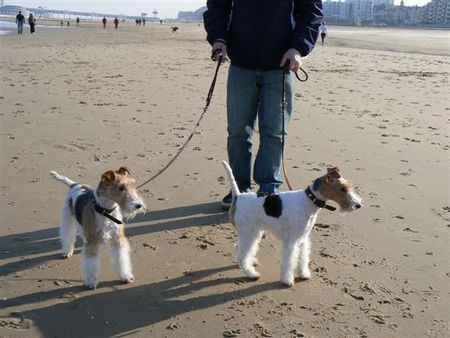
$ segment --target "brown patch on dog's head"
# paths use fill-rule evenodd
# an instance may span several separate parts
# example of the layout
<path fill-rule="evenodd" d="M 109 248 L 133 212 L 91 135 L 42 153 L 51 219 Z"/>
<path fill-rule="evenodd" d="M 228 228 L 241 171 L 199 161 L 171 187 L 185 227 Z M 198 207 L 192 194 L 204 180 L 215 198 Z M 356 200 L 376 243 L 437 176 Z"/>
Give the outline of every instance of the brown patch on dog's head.
<path fill-rule="evenodd" d="M 110 170 L 106 172 L 101 176 L 101 182 L 103 183 L 114 182 L 115 180 L 115 175 L 114 171 Z"/>
<path fill-rule="evenodd" d="M 322 196 L 327 200 L 331 200 L 339 204 L 341 210 L 346 211 L 350 211 L 361 207 L 361 199 L 354 191 L 352 186 L 350 182 L 342 177 L 337 166 L 332 168 L 327 168 L 327 174 L 322 177 L 322 183 L 319 189 Z"/>
<path fill-rule="evenodd" d="M 131 175 L 132 173 L 131 169 L 127 168 L 129 167 L 124 166 L 122 167 L 121 167 L 116 171 L 118 174 L 128 176 L 126 175 Z"/>
<path fill-rule="evenodd" d="M 101 197 L 106 198 L 115 202 L 120 206 L 123 214 L 127 215 L 131 215 L 144 206 L 142 199 L 138 195 L 136 188 L 136 181 L 131 175 L 131 170 L 127 167 L 123 166 L 116 171 L 109 170 L 102 175 L 100 183 L 97 189 L 97 194 Z"/>

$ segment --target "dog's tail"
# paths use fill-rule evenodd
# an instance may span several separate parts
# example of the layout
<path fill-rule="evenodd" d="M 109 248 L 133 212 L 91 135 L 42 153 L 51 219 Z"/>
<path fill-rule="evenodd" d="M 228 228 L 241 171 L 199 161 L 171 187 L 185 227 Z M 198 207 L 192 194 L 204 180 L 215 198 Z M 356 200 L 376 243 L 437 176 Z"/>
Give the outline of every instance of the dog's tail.
<path fill-rule="evenodd" d="M 77 183 L 64 176 L 60 175 L 55 171 L 51 171 L 49 172 L 50 176 L 51 176 L 57 180 L 65 184 L 70 187 L 75 184 Z"/>
<path fill-rule="evenodd" d="M 234 198 L 236 198 L 240 195 L 240 191 L 233 175 L 232 170 L 229 165 L 226 161 L 222 161 L 223 166 L 224 166 L 230 183 L 231 187 L 232 194 Z"/>

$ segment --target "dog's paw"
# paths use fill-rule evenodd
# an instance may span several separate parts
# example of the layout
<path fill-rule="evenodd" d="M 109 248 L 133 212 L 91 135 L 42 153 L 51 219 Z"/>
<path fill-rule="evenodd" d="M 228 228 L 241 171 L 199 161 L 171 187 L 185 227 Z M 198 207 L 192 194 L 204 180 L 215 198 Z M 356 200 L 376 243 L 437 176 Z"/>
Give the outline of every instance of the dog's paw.
<path fill-rule="evenodd" d="M 83 285 L 85 285 L 83 286 L 91 290 L 95 290 L 97 287 L 98 283 L 94 282 L 89 282 L 85 281 Z"/>
<path fill-rule="evenodd" d="M 96 289 L 99 282 L 97 276 L 88 274 L 86 277 L 85 275 L 84 284 L 83 284 L 86 288 L 91 289 Z"/>
<path fill-rule="evenodd" d="M 121 279 L 122 282 L 127 283 L 133 283 L 135 280 L 134 276 L 132 275 L 129 276 Z"/>
<path fill-rule="evenodd" d="M 254 281 L 258 280 L 261 276 L 261 274 L 260 273 L 255 271 L 255 272 L 247 274 L 247 278 L 250 280 Z"/>
<path fill-rule="evenodd" d="M 72 257 L 73 255 L 73 251 L 68 251 L 70 252 L 63 252 L 61 253 L 61 257 L 62 259 L 66 259 Z"/>
<path fill-rule="evenodd" d="M 284 285 L 288 287 L 293 287 L 295 283 L 294 279 L 290 280 L 290 279 L 288 280 L 282 280 L 283 285 Z"/>
<path fill-rule="evenodd" d="M 301 271 L 299 275 L 300 275 L 300 279 L 304 280 L 308 280 L 311 279 L 312 276 L 310 270 L 308 269 L 309 270 Z"/>

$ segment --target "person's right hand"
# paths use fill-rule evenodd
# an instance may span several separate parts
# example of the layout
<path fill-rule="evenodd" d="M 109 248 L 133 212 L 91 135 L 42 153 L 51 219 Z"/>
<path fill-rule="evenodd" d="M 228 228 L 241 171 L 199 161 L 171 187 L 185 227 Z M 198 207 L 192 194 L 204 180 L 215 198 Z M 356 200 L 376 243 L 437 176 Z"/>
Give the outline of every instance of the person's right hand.
<path fill-rule="evenodd" d="M 222 58 L 222 62 L 229 61 L 229 59 L 227 53 L 227 48 L 225 43 L 218 41 L 217 41 L 213 44 L 212 49 L 212 57 L 213 61 L 218 61 L 219 59 L 219 54 L 214 54 L 214 51 L 219 50 L 221 51 Z"/>

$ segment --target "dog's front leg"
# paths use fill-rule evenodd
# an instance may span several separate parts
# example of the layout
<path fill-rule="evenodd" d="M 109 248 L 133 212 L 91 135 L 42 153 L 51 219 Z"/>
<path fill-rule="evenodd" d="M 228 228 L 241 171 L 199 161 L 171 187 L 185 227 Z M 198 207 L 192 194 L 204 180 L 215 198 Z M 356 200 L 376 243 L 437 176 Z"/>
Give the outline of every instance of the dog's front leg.
<path fill-rule="evenodd" d="M 97 242 L 94 243 L 86 242 L 83 251 L 83 262 L 84 280 L 84 284 L 87 288 L 94 289 L 97 287 L 100 270 L 99 243 Z"/>
<path fill-rule="evenodd" d="M 113 240 L 111 244 L 112 256 L 113 261 L 116 272 L 119 278 L 126 283 L 130 283 L 134 282 L 134 277 L 132 273 L 132 269 L 130 255 L 130 246 L 128 241 L 123 235 L 116 240 Z"/>
<path fill-rule="evenodd" d="M 283 249 L 281 261 L 281 280 L 284 285 L 291 287 L 294 285 L 294 272 L 298 261 L 299 251 L 299 247 L 295 241 L 288 239 L 283 241 Z"/>

